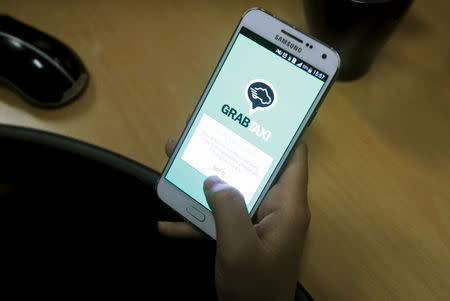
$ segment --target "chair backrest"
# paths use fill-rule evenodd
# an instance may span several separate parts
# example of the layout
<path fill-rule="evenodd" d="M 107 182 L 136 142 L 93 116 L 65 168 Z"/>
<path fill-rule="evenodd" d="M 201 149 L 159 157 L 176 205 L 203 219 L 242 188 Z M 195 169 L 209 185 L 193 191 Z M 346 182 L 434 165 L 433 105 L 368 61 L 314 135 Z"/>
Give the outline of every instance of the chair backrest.
<path fill-rule="evenodd" d="M 161 269 L 155 274 L 168 272 L 170 279 L 174 270 L 183 264 L 193 263 L 198 270 L 198 262 L 207 257 L 214 261 L 214 244 L 164 239 L 157 233 L 155 225 L 157 218 L 180 220 L 179 216 L 163 205 L 157 197 L 155 188 L 160 175 L 157 171 L 110 151 L 70 138 L 42 131 L 0 124 L 0 215 L 3 258 L 2 271 L 12 281 L 3 285 L 12 287 L 19 285 L 15 292 L 21 293 L 28 290 L 33 296 L 46 295 L 50 291 L 59 296 L 83 296 L 94 287 L 104 297 L 109 295 L 117 297 L 116 292 L 111 287 L 133 287 L 135 293 L 153 297 L 159 292 L 179 293 L 183 295 L 183 281 L 187 290 L 197 283 L 209 283 L 210 288 L 214 286 L 213 262 L 205 263 L 199 280 L 189 274 L 176 284 L 170 280 L 154 284 L 151 270 Z M 296 296 L 297 301 L 314 300 L 298 282 Z M 215 293 L 211 289 L 204 299 L 213 300 Z M 184 257 L 166 255 L 168 251 L 181 253 Z M 79 286 L 79 279 L 85 281 Z M 186 271 L 193 270 L 185 266 Z"/>

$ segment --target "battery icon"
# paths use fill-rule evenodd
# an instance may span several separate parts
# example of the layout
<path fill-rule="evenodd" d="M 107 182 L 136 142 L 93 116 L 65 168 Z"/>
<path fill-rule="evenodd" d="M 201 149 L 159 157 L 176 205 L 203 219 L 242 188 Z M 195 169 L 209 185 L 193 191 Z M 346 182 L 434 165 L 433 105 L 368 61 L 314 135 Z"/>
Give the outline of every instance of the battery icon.
<path fill-rule="evenodd" d="M 295 64 L 297 60 L 294 56 L 291 61 L 294 65 Z"/>

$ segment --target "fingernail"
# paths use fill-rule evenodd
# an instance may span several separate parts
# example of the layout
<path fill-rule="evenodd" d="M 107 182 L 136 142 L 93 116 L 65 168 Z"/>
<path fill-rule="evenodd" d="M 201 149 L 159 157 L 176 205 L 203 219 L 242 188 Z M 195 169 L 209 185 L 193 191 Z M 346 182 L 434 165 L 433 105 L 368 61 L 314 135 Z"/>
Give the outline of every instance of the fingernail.
<path fill-rule="evenodd" d="M 225 183 L 222 179 L 217 176 L 210 176 L 206 178 L 204 182 L 204 188 L 205 192 L 210 192 L 214 190 L 214 186 Z"/>
<path fill-rule="evenodd" d="M 168 139 L 167 143 L 170 144 L 174 144 L 175 142 L 175 140 L 173 139 Z"/>
<path fill-rule="evenodd" d="M 158 220 L 157 225 L 158 230 L 163 230 L 171 223 L 167 221 L 159 221 Z"/>

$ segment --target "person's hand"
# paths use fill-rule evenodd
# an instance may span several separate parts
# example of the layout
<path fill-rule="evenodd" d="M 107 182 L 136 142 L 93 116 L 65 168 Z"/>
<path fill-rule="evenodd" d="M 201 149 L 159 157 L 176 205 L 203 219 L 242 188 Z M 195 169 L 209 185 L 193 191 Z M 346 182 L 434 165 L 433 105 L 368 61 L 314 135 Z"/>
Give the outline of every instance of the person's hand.
<path fill-rule="evenodd" d="M 298 147 L 279 180 L 268 192 L 257 212 L 257 223 L 252 225 L 241 193 L 215 176 L 207 178 L 204 183 L 204 189 L 207 200 L 212 210 L 215 219 L 217 235 L 217 243 L 215 277 L 217 293 L 220 300 L 293 300 L 295 292 L 300 256 L 306 231 L 310 218 L 310 214 L 307 199 L 307 148 L 302 142 Z M 194 238 L 205 237 L 202 233 L 190 224 L 183 222 L 159 222 L 158 227 L 160 232 L 164 235 L 176 238 Z M 166 145 L 166 153 L 171 156 L 175 143 L 171 142 Z"/>

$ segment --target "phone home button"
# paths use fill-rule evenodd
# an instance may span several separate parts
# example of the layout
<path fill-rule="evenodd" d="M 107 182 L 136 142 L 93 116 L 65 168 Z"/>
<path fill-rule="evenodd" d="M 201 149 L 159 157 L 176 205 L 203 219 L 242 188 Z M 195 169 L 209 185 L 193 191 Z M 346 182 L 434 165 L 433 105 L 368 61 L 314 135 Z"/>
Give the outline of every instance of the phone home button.
<path fill-rule="evenodd" d="M 191 207 L 187 207 L 186 210 L 188 213 L 201 222 L 205 221 L 205 215 L 202 213 L 196 208 L 192 206 Z"/>

